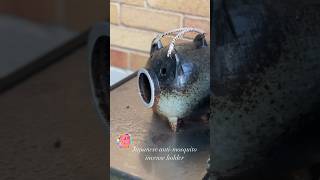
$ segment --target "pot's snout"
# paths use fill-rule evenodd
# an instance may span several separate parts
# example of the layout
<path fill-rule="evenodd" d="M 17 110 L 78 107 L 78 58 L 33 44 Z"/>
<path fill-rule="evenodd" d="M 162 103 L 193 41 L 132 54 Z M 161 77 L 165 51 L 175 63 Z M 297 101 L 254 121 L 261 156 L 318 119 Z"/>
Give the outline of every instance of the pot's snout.
<path fill-rule="evenodd" d="M 145 107 L 150 108 L 154 106 L 155 102 L 155 98 L 157 90 L 158 84 L 158 80 L 157 78 L 152 71 L 144 68 L 141 68 L 138 72 L 138 83 L 139 95 Z"/>

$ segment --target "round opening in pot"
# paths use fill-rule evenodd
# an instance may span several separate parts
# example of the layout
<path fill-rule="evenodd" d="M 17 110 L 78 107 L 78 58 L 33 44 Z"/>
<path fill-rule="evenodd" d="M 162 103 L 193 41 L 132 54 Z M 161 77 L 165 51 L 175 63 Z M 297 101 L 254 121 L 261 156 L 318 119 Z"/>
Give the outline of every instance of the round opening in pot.
<path fill-rule="evenodd" d="M 150 75 L 146 69 L 141 69 L 138 74 L 138 84 L 139 88 L 140 96 L 146 107 L 151 107 L 153 106 L 154 98 L 154 85 L 153 80 L 152 80 Z"/>

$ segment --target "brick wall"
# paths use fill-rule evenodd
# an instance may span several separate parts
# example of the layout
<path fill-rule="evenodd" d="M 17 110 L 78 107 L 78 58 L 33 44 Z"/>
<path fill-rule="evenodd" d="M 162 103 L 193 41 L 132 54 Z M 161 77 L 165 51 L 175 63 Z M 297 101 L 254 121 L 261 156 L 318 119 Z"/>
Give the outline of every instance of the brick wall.
<path fill-rule="evenodd" d="M 112 66 L 114 66 L 126 69 L 135 70 L 145 65 L 148 58 L 151 41 L 159 32 L 163 32 L 181 27 L 196 27 L 204 30 L 207 34 L 207 38 L 210 39 L 210 1 L 208 0 L 111 0 L 110 5 L 110 20 L 111 24 L 110 29 L 111 42 L 110 55 L 110 61 Z M 193 38 L 192 33 L 185 38 Z"/>

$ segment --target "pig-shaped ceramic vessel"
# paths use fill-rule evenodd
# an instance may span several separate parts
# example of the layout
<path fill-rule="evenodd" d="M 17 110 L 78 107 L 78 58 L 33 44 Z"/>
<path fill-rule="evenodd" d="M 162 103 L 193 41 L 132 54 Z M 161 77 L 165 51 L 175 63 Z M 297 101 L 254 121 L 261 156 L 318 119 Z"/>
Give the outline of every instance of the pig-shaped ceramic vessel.
<path fill-rule="evenodd" d="M 168 118 L 171 127 L 174 132 L 177 130 L 178 120 L 189 115 L 205 98 L 209 97 L 210 79 L 210 62 L 209 64 L 210 58 L 209 46 L 206 42 L 204 33 L 200 33 L 194 38 L 193 42 L 188 42 L 174 46 L 173 42 L 169 46 L 163 47 L 160 36 L 154 39 L 151 45 L 150 56 L 146 66 L 138 71 L 138 83 L 139 93 L 142 101 L 145 106 L 153 109 L 154 112 Z"/>

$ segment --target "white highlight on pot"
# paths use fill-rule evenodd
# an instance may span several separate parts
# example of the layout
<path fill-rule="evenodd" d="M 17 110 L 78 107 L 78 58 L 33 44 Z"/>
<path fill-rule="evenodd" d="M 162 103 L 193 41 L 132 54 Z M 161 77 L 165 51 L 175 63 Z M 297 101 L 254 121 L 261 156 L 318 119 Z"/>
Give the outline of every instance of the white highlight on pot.
<path fill-rule="evenodd" d="M 138 76 L 137 77 L 139 78 L 138 82 L 139 94 L 142 101 L 145 107 L 150 108 L 154 105 L 155 93 L 155 87 L 154 82 L 151 77 L 149 73 L 146 69 L 142 68 L 141 68 L 138 73 Z M 146 101 L 143 97 L 142 92 L 143 92 L 140 88 L 140 78 L 141 74 L 145 75 L 147 77 L 150 88 L 150 100 L 151 101 L 147 102 Z"/>

